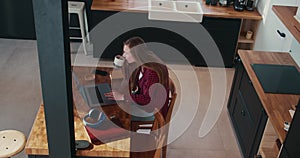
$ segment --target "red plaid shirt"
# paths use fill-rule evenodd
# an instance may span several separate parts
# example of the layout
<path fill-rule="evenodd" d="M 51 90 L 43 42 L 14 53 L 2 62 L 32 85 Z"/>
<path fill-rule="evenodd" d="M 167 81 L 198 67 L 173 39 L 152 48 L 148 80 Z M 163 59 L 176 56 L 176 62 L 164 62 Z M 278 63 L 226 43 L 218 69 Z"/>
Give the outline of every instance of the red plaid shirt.
<path fill-rule="evenodd" d="M 148 112 L 152 112 L 155 107 L 159 109 L 161 109 L 162 114 L 165 116 L 167 112 L 168 108 L 168 92 L 169 87 L 162 87 L 161 83 L 160 85 L 158 76 L 156 72 L 150 69 L 144 68 L 142 73 L 142 77 L 138 80 L 138 91 L 135 93 L 131 93 L 131 98 L 133 102 L 142 106 L 146 106 L 144 110 Z M 166 69 L 166 73 L 168 73 L 167 68 Z M 130 97 L 126 99 L 130 100 Z"/>

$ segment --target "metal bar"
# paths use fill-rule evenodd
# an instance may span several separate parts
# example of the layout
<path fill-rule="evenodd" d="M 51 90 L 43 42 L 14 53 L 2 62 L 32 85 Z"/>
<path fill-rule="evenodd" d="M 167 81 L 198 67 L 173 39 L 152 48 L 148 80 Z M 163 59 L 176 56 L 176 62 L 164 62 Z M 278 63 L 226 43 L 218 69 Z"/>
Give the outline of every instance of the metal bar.
<path fill-rule="evenodd" d="M 73 112 L 72 87 L 71 80 L 71 69 L 70 48 L 68 34 L 68 5 L 66 0 L 33 0 L 34 15 L 37 41 L 38 53 L 43 100 L 45 108 L 45 114 L 47 133 L 49 153 L 49 157 L 58 158 L 58 157 L 67 158 L 75 157 L 74 119 Z"/>

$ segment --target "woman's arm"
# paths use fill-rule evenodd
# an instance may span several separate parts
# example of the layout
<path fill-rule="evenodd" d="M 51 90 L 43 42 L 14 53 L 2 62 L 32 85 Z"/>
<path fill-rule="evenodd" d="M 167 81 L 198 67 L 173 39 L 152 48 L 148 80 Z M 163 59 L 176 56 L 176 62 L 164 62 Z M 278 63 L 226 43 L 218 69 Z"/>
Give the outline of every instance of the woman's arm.
<path fill-rule="evenodd" d="M 151 99 L 150 95 L 149 94 L 149 90 L 152 85 L 159 82 L 159 79 L 157 74 L 155 71 L 148 69 L 144 69 L 143 77 L 138 81 L 139 89 L 140 90 L 136 93 L 132 93 L 131 95 L 131 99 L 136 103 L 140 105 L 146 105 L 150 103 Z"/>

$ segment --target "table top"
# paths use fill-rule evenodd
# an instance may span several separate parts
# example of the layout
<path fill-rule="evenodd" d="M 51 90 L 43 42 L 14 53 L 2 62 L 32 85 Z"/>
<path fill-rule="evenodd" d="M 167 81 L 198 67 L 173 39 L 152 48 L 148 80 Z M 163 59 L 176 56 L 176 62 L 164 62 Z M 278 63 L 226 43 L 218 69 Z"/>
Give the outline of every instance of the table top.
<path fill-rule="evenodd" d="M 37 114 L 28 139 L 25 149 L 26 154 L 31 155 L 49 155 L 48 147 L 48 143 L 46 131 L 45 117 L 44 112 L 44 105 L 42 104 L 39 109 Z M 94 145 L 92 149 L 82 150 L 77 150 L 76 153 L 77 156 L 81 156 L 116 157 L 130 157 L 130 138 L 122 138 L 122 139 L 99 145 Z M 85 102 L 78 90 L 73 80 L 73 86 L 74 110 L 74 122 L 75 140 L 84 140 L 91 141 L 85 129 L 82 119 L 85 114 L 87 114 L 90 108 Z M 96 75 L 95 80 L 86 81 L 84 78 L 85 75 L 91 73 L 96 68 L 86 67 L 73 67 L 73 71 L 78 77 L 80 84 L 84 84 L 101 83 L 105 82 L 110 84 L 112 68 L 97 68 L 108 72 L 109 74 L 105 76 Z M 123 125 L 125 129 L 130 129 L 130 115 L 125 112 L 116 104 L 114 105 L 106 105 L 101 109 L 106 113 L 112 114 L 119 118 Z"/>
<path fill-rule="evenodd" d="M 262 104 L 277 135 L 282 143 L 285 139 L 287 133 L 284 129 L 284 121 L 291 122 L 291 117 L 289 113 L 289 109 L 295 108 L 295 105 L 297 105 L 300 95 L 290 94 L 283 94 L 265 93 L 258 79 L 255 74 L 254 70 L 252 69 L 251 64 L 271 64 L 288 65 L 292 65 L 296 67 L 300 72 L 300 69 L 292 58 L 289 53 L 269 52 L 263 52 L 247 50 L 239 50 L 238 53 L 249 76 L 258 95 Z"/>

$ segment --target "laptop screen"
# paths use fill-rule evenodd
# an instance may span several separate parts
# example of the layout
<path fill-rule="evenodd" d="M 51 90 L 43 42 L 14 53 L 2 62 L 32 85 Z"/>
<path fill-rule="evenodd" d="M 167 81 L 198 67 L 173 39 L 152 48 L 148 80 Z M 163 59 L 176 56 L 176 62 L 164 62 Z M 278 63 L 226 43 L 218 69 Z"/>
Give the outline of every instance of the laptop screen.
<path fill-rule="evenodd" d="M 110 84 L 104 83 L 100 84 L 94 85 L 87 85 L 82 87 L 81 93 L 83 97 L 89 106 L 92 107 L 112 104 L 116 104 L 116 101 L 114 100 L 110 100 L 107 98 L 106 98 L 104 94 L 107 93 L 111 92 L 111 89 L 109 85 Z"/>

